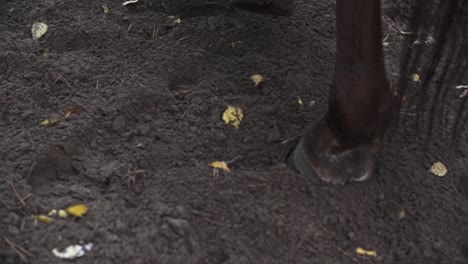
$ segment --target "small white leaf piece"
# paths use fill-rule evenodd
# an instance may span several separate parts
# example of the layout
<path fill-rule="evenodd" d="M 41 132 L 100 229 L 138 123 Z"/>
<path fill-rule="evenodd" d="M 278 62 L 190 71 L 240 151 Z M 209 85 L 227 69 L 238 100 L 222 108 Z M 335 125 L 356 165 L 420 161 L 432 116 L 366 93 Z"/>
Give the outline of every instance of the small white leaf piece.
<path fill-rule="evenodd" d="M 34 22 L 32 26 L 31 33 L 32 31 L 32 36 L 33 40 L 37 40 L 41 37 L 47 32 L 48 28 L 47 24 L 40 22 Z"/>
<path fill-rule="evenodd" d="M 127 6 L 127 5 L 136 3 L 140 0 L 131 0 L 127 1 L 122 4 L 123 6 Z"/>
<path fill-rule="evenodd" d="M 53 249 L 52 252 L 57 258 L 66 259 L 73 259 L 78 258 L 84 256 L 85 253 L 92 250 L 93 246 L 94 246 L 93 243 L 88 243 L 84 245 L 71 245 L 66 248 L 62 251 L 60 251 L 56 248 Z"/>

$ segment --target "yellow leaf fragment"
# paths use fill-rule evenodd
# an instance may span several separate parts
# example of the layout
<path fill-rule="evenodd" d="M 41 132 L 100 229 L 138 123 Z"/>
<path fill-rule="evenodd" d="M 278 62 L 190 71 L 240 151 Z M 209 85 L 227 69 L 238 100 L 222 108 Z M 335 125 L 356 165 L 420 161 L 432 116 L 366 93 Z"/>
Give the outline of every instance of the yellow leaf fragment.
<path fill-rule="evenodd" d="M 221 169 L 227 172 L 230 172 L 230 170 L 226 162 L 222 161 L 215 161 L 211 163 L 211 166 L 216 169 Z"/>
<path fill-rule="evenodd" d="M 42 125 L 46 126 L 55 124 L 59 122 L 60 120 L 61 119 L 54 117 L 50 117 L 52 118 L 48 118 L 44 120 L 39 124 Z"/>
<path fill-rule="evenodd" d="M 39 221 L 46 223 L 50 223 L 54 220 L 50 217 L 45 215 L 37 215 L 36 218 Z"/>
<path fill-rule="evenodd" d="M 102 7 L 105 14 L 109 14 L 110 12 L 109 7 L 108 9 L 107 5 L 103 4 Z"/>
<path fill-rule="evenodd" d="M 34 22 L 32 26 L 32 27 L 31 31 L 33 40 L 37 40 L 41 37 L 47 32 L 48 28 L 47 24 L 39 22 Z"/>
<path fill-rule="evenodd" d="M 66 207 L 66 212 L 69 214 L 74 216 L 80 218 L 86 214 L 88 210 L 88 207 L 84 204 L 79 204 L 71 206 L 67 208 Z"/>
<path fill-rule="evenodd" d="M 377 252 L 372 250 L 366 250 L 361 247 L 357 247 L 359 248 L 356 248 L 356 253 L 361 255 L 365 255 L 375 257 L 377 256 Z"/>
<path fill-rule="evenodd" d="M 254 87 L 256 87 L 262 83 L 263 83 L 264 79 L 262 75 L 258 74 L 253 74 L 255 75 L 252 75 L 250 79 L 254 82 Z"/>
<path fill-rule="evenodd" d="M 448 171 L 446 167 L 443 163 L 439 162 L 437 162 L 433 164 L 430 169 L 430 172 L 437 176 L 441 177 L 446 175 Z"/>
<path fill-rule="evenodd" d="M 68 215 L 67 211 L 66 211 L 62 209 L 61 208 L 58 212 L 59 217 L 64 218 L 66 218 Z"/>
<path fill-rule="evenodd" d="M 420 82 L 421 80 L 419 75 L 415 73 L 410 75 L 411 80 L 413 80 L 415 82 Z"/>
<path fill-rule="evenodd" d="M 226 124 L 232 123 L 236 128 L 238 128 L 242 120 L 243 116 L 242 110 L 240 108 L 231 106 L 228 106 L 228 107 L 224 112 L 222 117 Z"/>

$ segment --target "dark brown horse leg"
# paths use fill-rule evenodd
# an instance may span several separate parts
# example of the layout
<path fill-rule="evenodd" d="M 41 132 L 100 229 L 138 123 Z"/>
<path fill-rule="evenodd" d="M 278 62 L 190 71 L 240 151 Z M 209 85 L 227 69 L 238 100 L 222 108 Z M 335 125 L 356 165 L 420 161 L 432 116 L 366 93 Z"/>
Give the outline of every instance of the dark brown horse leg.
<path fill-rule="evenodd" d="M 392 118 L 393 111 L 392 96 L 386 75 L 382 47 L 381 19 L 380 0 L 361 0 L 357 1 L 337 0 L 336 10 L 337 28 L 337 46 L 334 76 L 330 90 L 328 110 L 324 117 L 315 124 L 307 128 L 295 149 L 287 157 L 287 164 L 304 177 L 314 182 L 318 179 L 325 182 L 342 184 L 348 181 L 362 181 L 371 177 L 374 171 L 375 155 L 384 134 Z"/>

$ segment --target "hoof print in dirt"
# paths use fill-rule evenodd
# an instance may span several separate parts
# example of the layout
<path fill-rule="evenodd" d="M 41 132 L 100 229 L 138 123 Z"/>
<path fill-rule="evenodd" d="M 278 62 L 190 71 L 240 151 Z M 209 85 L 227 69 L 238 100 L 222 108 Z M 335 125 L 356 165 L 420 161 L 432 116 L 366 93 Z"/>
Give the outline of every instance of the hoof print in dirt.
<path fill-rule="evenodd" d="M 207 1 L 205 0 L 190 0 L 192 1 L 184 0 L 162 0 L 161 2 L 161 6 L 163 11 L 168 14 L 176 14 L 187 11 L 189 9 L 201 7 L 205 5 Z"/>
<path fill-rule="evenodd" d="M 232 3 L 231 7 L 242 9 L 248 11 L 259 13 L 271 14 L 283 16 L 287 16 L 291 14 L 293 7 L 293 0 L 237 0 Z"/>
<path fill-rule="evenodd" d="M 51 146 L 43 156 L 37 159 L 36 164 L 31 171 L 28 178 L 28 183 L 32 188 L 34 192 L 39 193 L 46 191 L 52 181 L 53 182 L 59 180 L 65 180 L 69 177 L 77 174 L 77 170 L 73 167 L 71 158 L 65 151 L 61 146 Z"/>

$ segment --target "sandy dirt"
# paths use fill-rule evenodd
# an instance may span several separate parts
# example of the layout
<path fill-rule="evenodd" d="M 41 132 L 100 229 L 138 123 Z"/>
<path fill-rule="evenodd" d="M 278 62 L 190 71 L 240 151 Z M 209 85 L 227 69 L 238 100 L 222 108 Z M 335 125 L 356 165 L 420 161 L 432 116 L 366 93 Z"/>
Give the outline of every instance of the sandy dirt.
<path fill-rule="evenodd" d="M 389 133 L 380 155 L 377 176 L 369 182 L 342 186 L 307 186 L 304 180 L 292 174 L 283 163 L 284 141 L 300 134 L 304 127 L 321 116 L 326 109 L 328 88 L 333 70 L 335 42 L 334 1 L 299 1 L 291 17 L 279 17 L 229 9 L 227 0 L 208 4 L 204 1 L 147 1 L 126 7 L 116 0 L 45 0 L 29 1 L 7 0 L 0 6 L 0 263 L 69 263 L 54 257 L 52 249 L 79 243 L 94 243 L 93 249 L 73 263 L 337 263 L 399 263 L 452 264 L 465 263 L 468 228 L 467 184 L 468 152 L 466 139 L 451 147 L 436 132 L 432 144 L 424 149 L 414 141 L 414 130 L 394 129 Z M 391 24 L 394 19 L 404 19 L 404 8 L 386 0 L 384 8 L 385 51 L 390 79 L 398 80 L 399 46 L 403 38 Z M 57 219 L 49 224 L 36 221 L 34 216 L 81 202 L 89 206 L 89 213 L 81 219 Z M 244 117 L 238 129 L 224 123 L 221 117 L 228 104 L 244 110 Z M 48 24 L 48 32 L 36 42 L 31 39 L 31 26 L 36 21 Z M 231 172 L 214 175 L 210 163 L 216 160 L 230 161 Z M 450 172 L 439 178 L 428 171 L 435 161 L 442 161 Z M 250 77 L 258 73 L 267 78 L 261 87 L 254 88 Z M 39 125 L 43 120 L 52 117 L 61 119 L 56 125 Z M 356 254 L 357 247 L 375 251 L 377 256 Z M 64 118 L 64 110 L 73 107 L 81 111 Z"/>

